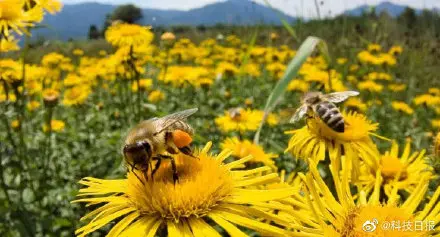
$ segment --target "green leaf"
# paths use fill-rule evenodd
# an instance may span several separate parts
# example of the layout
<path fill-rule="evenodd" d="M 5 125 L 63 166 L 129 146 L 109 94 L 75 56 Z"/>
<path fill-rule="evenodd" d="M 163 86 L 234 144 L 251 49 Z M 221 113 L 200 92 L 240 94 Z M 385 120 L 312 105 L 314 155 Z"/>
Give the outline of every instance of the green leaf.
<path fill-rule="evenodd" d="M 309 36 L 301 45 L 297 52 L 295 56 L 290 62 L 282 78 L 278 82 L 275 87 L 272 91 L 266 103 L 264 111 L 264 116 L 259 128 L 256 133 L 254 139 L 254 143 L 258 143 L 261 130 L 267 117 L 274 108 L 281 98 L 286 89 L 288 85 L 296 76 L 299 70 L 304 63 L 307 59 L 313 52 L 317 46 L 325 56 L 326 60 L 330 60 L 327 48 L 324 41 L 319 38 L 313 36 Z"/>

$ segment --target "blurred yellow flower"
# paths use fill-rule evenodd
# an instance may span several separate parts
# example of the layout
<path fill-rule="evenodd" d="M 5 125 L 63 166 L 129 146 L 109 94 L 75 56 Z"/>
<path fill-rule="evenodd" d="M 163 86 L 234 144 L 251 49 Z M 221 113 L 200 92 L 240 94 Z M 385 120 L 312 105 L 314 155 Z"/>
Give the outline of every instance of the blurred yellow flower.
<path fill-rule="evenodd" d="M 272 213 L 283 205 L 277 202 L 294 194 L 299 190 L 292 187 L 286 187 L 270 189 L 262 187 L 255 188 L 254 184 L 270 184 L 279 182 L 279 176 L 275 173 L 267 172 L 268 167 L 246 170 L 241 169 L 242 164 L 250 160 L 251 156 L 226 164 L 222 162 L 232 153 L 226 150 L 217 155 L 211 155 L 209 151 L 212 143 L 208 143 L 202 150 L 193 153 L 198 159 L 191 158 L 180 153 L 174 156 L 179 176 L 179 182 L 174 184 L 171 176 L 169 163 L 161 164 L 153 179 L 145 179 L 141 172 L 134 170 L 143 182 L 138 179 L 134 173 L 129 172 L 126 179 L 105 180 L 88 177 L 79 182 L 86 187 L 80 189 L 78 197 L 74 202 L 103 205 L 86 215 L 82 220 L 91 219 L 89 223 L 78 229 L 75 234 L 82 237 L 115 221 L 117 222 L 109 231 L 108 236 L 155 236 L 161 226 L 165 227 L 169 236 L 220 236 L 219 230 L 212 226 L 218 224 L 230 236 L 246 236 L 245 232 L 236 226 L 242 226 L 257 232 L 265 236 L 287 236 L 295 234 L 282 228 L 291 224 Z M 262 176 L 253 175 L 260 170 L 266 170 Z M 260 208 L 264 204 L 264 210 Z"/>
<path fill-rule="evenodd" d="M 440 119 L 435 119 L 431 120 L 432 127 L 436 128 L 440 128 Z"/>
<path fill-rule="evenodd" d="M 393 101 L 392 104 L 393 109 L 400 112 L 406 113 L 406 114 L 410 115 L 414 113 L 414 111 L 409 105 L 404 102 L 400 101 Z"/>
<path fill-rule="evenodd" d="M 383 90 L 383 86 L 373 81 L 366 81 L 362 82 L 359 82 L 358 84 L 358 88 L 362 91 L 377 92 L 381 92 Z"/>
<path fill-rule="evenodd" d="M 51 14 L 54 14 L 61 11 L 63 5 L 60 1 L 56 0 L 26 0 L 27 4 L 29 4 L 29 6 L 35 5 L 36 6 L 42 7 L 43 9 L 47 11 Z"/>
<path fill-rule="evenodd" d="M 389 49 L 388 53 L 392 55 L 398 55 L 402 53 L 403 52 L 403 48 L 400 46 L 393 46 Z"/>
<path fill-rule="evenodd" d="M 135 46 L 147 45 L 151 43 L 154 37 L 154 35 L 149 28 L 142 26 L 133 24 L 121 23 L 116 23 L 111 26 L 107 29 L 105 33 L 105 37 L 108 42 L 114 46 L 118 47 L 127 46 Z"/>
<path fill-rule="evenodd" d="M 291 80 L 288 85 L 287 90 L 290 91 L 299 91 L 304 93 L 309 91 L 310 87 L 308 82 L 301 80 L 297 78 L 292 80 Z"/>
<path fill-rule="evenodd" d="M 57 104 L 58 103 L 59 95 L 60 95 L 59 91 L 58 91 L 54 89 L 48 88 L 50 89 L 44 89 L 42 93 L 44 104 L 47 106 L 53 106 Z"/>
<path fill-rule="evenodd" d="M 428 91 L 429 93 L 434 95 L 435 96 L 440 96 L 440 89 L 438 88 L 429 88 Z"/>
<path fill-rule="evenodd" d="M 388 87 L 388 89 L 394 92 L 398 92 L 406 90 L 407 86 L 406 84 L 389 84 Z"/>
<path fill-rule="evenodd" d="M 369 80 L 383 80 L 390 81 L 392 80 L 392 76 L 390 74 L 381 72 L 372 72 L 370 73 L 365 77 Z"/>
<path fill-rule="evenodd" d="M 220 130 L 224 132 L 237 131 L 243 132 L 246 131 L 255 131 L 258 127 L 262 119 L 262 115 L 260 111 L 252 110 L 253 109 L 234 108 L 224 112 L 224 115 L 217 117 L 215 120 L 216 125 L 219 126 Z"/>
<path fill-rule="evenodd" d="M 337 58 L 336 60 L 337 64 L 342 65 L 346 64 L 348 60 L 347 58 Z"/>
<path fill-rule="evenodd" d="M 417 105 L 422 105 L 433 106 L 440 105 L 440 96 L 435 96 L 428 94 L 421 94 L 423 95 L 416 96 L 413 100 L 414 104 Z"/>
<path fill-rule="evenodd" d="M 165 94 L 159 90 L 154 90 L 150 92 L 148 96 L 148 101 L 152 103 L 156 103 L 161 101 L 165 99 Z"/>
<path fill-rule="evenodd" d="M 40 22 L 43 18 L 43 12 L 41 7 L 37 6 L 30 8 L 25 9 L 25 0 L 2 0 L 0 3 L 0 35 L 8 38 L 10 35 L 10 30 L 12 30 L 16 33 L 20 35 L 24 32 L 29 34 L 27 27 L 33 27 L 35 23 Z"/>
<path fill-rule="evenodd" d="M 81 49 L 74 49 L 72 53 L 74 53 L 72 54 L 76 56 L 80 56 L 84 55 L 84 51 Z"/>
<path fill-rule="evenodd" d="M 59 120 L 51 120 L 50 126 L 51 126 L 50 128 L 52 132 L 58 132 L 63 131 L 65 127 L 65 123 L 63 121 Z M 43 126 L 43 130 L 44 132 L 48 132 L 49 130 L 49 126 L 48 128 L 47 124 L 44 124 Z"/>
<path fill-rule="evenodd" d="M 70 106 L 84 104 L 88 97 L 91 92 L 91 89 L 86 85 L 78 85 L 73 87 L 66 90 L 65 90 L 64 94 L 63 103 L 66 106 Z"/>
<path fill-rule="evenodd" d="M 378 44 L 369 44 L 367 48 L 369 50 L 367 51 L 373 52 L 377 52 L 381 51 L 381 46 Z"/>
<path fill-rule="evenodd" d="M 359 65 L 355 64 L 351 65 L 350 66 L 349 71 L 351 72 L 355 72 L 359 69 Z"/>
<path fill-rule="evenodd" d="M 237 68 L 234 64 L 224 61 L 219 63 L 218 64 L 216 68 L 216 74 L 220 75 L 221 78 L 226 78 L 231 77 L 238 73 L 239 71 L 238 66 Z"/>
<path fill-rule="evenodd" d="M 139 82 L 139 86 L 141 89 L 142 90 L 147 90 L 151 88 L 152 88 L 153 82 L 153 80 L 149 78 L 147 79 L 140 79 Z M 131 86 L 131 90 L 134 92 L 137 92 L 138 90 L 138 86 L 136 81 L 134 81 Z"/>
<path fill-rule="evenodd" d="M 344 102 L 344 106 L 348 109 L 354 109 L 360 112 L 366 112 L 367 108 L 367 105 L 364 103 L 363 103 L 361 99 L 357 97 L 351 97 Z"/>
<path fill-rule="evenodd" d="M 11 123 L 11 127 L 16 130 L 17 129 L 18 129 L 20 125 L 20 121 L 18 120 L 13 120 Z"/>
<path fill-rule="evenodd" d="M 16 39 L 12 36 L 14 35 L 11 35 L 7 38 L 1 37 L 0 40 L 0 52 L 4 52 L 15 51 L 19 50 L 20 48 L 18 45 L 18 40 L 14 40 Z"/>
<path fill-rule="evenodd" d="M 166 32 L 161 35 L 161 40 L 164 41 L 172 41 L 176 39 L 176 36 L 171 32 Z"/>
<path fill-rule="evenodd" d="M 381 176 L 380 183 L 383 188 L 383 193 L 389 197 L 391 196 L 394 189 L 403 190 L 409 193 L 414 192 L 421 179 L 426 179 L 428 180 L 433 177 L 433 170 L 427 162 L 425 154 L 425 150 L 411 153 L 411 145 L 410 140 L 407 140 L 404 148 L 399 157 L 399 145 L 394 141 L 390 150 L 385 152 L 380 159 L 380 164 L 378 168 L 372 170 L 366 169 L 362 174 L 359 181 L 355 184 L 360 186 L 367 193 L 373 192 L 375 185 L 377 185 L 376 174 L 380 174 Z"/>
<path fill-rule="evenodd" d="M 276 40 L 280 37 L 279 36 L 276 32 L 272 32 L 270 35 L 270 39 L 272 40 Z"/>
<path fill-rule="evenodd" d="M 33 111 L 40 107 L 41 106 L 40 102 L 33 100 L 31 101 L 29 101 L 26 106 L 29 111 Z"/>
<path fill-rule="evenodd" d="M 272 168 L 273 170 L 277 170 L 277 166 L 275 164 L 274 159 L 278 157 L 278 155 L 271 153 L 265 153 L 263 147 L 252 142 L 248 140 L 241 140 L 236 137 L 231 138 L 227 138 L 221 145 L 222 149 L 228 149 L 233 151 L 232 155 L 240 159 L 245 158 L 251 155 L 253 158 L 247 162 L 254 163 L 261 163 Z"/>
<path fill-rule="evenodd" d="M 439 131 L 434 139 L 433 146 L 433 153 L 436 159 L 439 160 L 440 160 L 440 131 Z"/>
<path fill-rule="evenodd" d="M 104 50 L 101 50 L 97 53 L 101 56 L 106 56 L 107 54 L 108 53 Z"/>

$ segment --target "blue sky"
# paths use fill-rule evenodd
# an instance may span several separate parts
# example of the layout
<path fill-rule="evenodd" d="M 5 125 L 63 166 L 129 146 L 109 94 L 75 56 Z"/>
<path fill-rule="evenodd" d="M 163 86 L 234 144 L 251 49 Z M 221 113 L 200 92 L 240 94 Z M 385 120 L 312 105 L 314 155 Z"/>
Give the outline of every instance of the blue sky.
<path fill-rule="evenodd" d="M 97 2 L 114 4 L 133 3 L 139 6 L 147 8 L 170 9 L 177 9 L 186 10 L 199 7 L 215 2 L 223 1 L 225 0 L 141 0 L 137 1 L 123 0 L 62 0 L 63 3 L 68 4 L 93 1 Z M 315 15 L 315 11 L 314 0 L 268 0 L 272 6 L 282 10 L 287 13 L 294 16 L 302 16 L 311 17 Z M 374 5 L 384 1 L 382 0 L 323 0 L 324 4 L 321 8 L 321 15 L 338 14 L 346 9 L 350 9 L 363 4 Z M 425 8 L 440 7 L 440 0 L 387 0 L 394 3 L 411 6 L 417 8 Z M 264 4 L 264 0 L 254 0 L 257 2 Z"/>

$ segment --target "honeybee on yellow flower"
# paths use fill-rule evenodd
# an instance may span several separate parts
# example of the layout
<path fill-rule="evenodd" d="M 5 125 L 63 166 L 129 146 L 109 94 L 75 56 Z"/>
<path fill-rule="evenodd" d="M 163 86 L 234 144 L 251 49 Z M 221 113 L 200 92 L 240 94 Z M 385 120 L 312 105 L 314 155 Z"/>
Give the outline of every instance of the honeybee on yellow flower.
<path fill-rule="evenodd" d="M 185 122 L 186 118 L 197 112 L 198 108 L 193 108 L 168 115 L 163 117 L 146 120 L 140 123 L 130 130 L 125 140 L 125 145 L 123 148 L 124 159 L 133 172 L 134 169 L 142 171 L 147 180 L 147 172 L 150 167 L 152 178 L 160 166 L 162 159 L 169 159 L 171 162 L 174 183 L 178 181 L 178 177 L 176 165 L 174 158 L 165 153 L 176 154 L 180 152 L 193 157 L 190 145 L 192 141 L 193 130 L 191 126 Z M 151 161 L 157 161 L 153 170 Z"/>
<path fill-rule="evenodd" d="M 338 108 L 333 104 L 341 102 L 352 96 L 356 96 L 360 93 L 356 91 L 345 91 L 343 92 L 336 92 L 328 94 L 324 94 L 320 92 L 309 92 L 303 95 L 301 99 L 301 106 L 297 110 L 293 116 L 290 122 L 294 123 L 298 121 L 305 115 L 309 112 L 312 112 L 318 116 L 326 124 L 333 130 L 337 132 L 343 133 L 345 127 L 344 120 Z"/>

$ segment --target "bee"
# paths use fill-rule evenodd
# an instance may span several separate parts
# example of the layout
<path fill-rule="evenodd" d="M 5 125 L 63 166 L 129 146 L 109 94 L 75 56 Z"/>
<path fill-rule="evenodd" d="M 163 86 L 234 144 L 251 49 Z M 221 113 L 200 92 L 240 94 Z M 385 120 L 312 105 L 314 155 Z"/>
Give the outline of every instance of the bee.
<path fill-rule="evenodd" d="M 134 171 L 134 169 L 142 171 L 148 181 L 147 170 L 151 169 L 151 178 L 153 179 L 155 173 L 160 167 L 162 159 L 169 159 L 171 162 L 174 183 L 178 182 L 178 177 L 176 165 L 174 158 L 166 153 L 175 154 L 181 152 L 189 156 L 194 157 L 191 150 L 190 145 L 192 141 L 192 136 L 194 132 L 191 126 L 185 122 L 186 118 L 197 112 L 198 108 L 193 108 L 168 115 L 163 117 L 146 120 L 140 123 L 129 131 L 128 135 L 125 140 L 125 144 L 123 148 L 123 155 L 128 166 Z M 152 161 L 157 161 L 153 170 Z"/>
<path fill-rule="evenodd" d="M 242 108 L 240 107 L 234 107 L 236 108 L 232 108 L 228 110 L 229 115 L 231 119 L 236 120 L 240 119 L 242 114 Z"/>
<path fill-rule="evenodd" d="M 339 103 L 343 101 L 352 96 L 356 96 L 360 93 L 356 91 L 345 91 L 343 92 L 336 92 L 328 94 L 324 94 L 320 92 L 308 92 L 304 94 L 301 98 L 301 105 L 296 111 L 290 121 L 292 123 L 299 121 L 303 116 L 312 112 L 316 115 L 335 132 L 343 133 L 345 129 L 345 125 L 344 120 L 339 110 L 334 103 Z"/>

